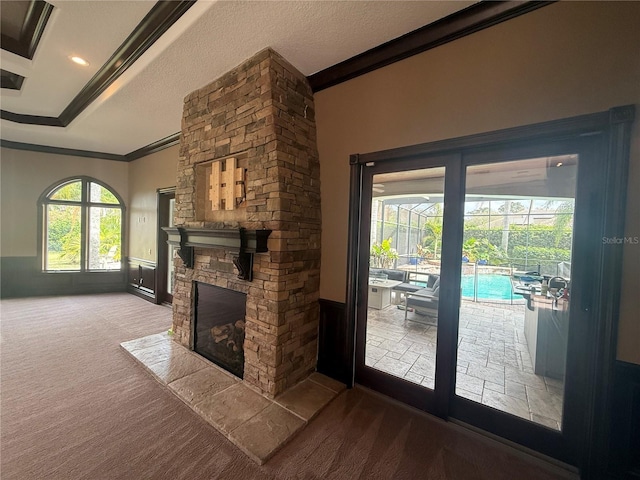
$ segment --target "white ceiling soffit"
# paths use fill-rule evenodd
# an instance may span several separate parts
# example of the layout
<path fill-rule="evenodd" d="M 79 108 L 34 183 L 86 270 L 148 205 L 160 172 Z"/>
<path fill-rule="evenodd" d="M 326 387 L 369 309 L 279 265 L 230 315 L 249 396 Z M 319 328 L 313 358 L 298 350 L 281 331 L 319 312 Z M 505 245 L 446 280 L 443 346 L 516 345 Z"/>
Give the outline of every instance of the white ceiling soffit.
<path fill-rule="evenodd" d="M 179 131 L 184 96 L 209 83 L 268 46 L 279 52 L 305 75 L 309 75 L 467 7 L 475 2 L 399 1 L 216 1 L 200 0 L 192 7 L 105 92 L 65 128 L 22 124 L 2 120 L 2 140 L 124 155 Z M 2 109 L 23 114 L 58 116 L 68 104 L 154 5 L 154 1 L 51 1 L 55 8 L 33 62 L 2 51 L 2 68 L 27 77 L 21 92 L 2 91 Z M 90 61 L 90 67 L 84 69 L 70 62 L 67 57 L 75 53 Z"/>

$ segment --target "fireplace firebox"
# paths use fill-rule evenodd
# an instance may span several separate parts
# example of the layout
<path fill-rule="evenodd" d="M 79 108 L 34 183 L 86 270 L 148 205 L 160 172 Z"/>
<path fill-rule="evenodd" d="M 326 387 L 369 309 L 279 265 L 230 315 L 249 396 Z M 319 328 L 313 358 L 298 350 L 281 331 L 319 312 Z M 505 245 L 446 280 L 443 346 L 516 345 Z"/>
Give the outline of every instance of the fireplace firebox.
<path fill-rule="evenodd" d="M 243 378 L 244 370 L 244 352 L 243 348 L 245 333 L 246 294 L 236 291 L 199 282 L 195 283 L 194 339 L 194 351 L 220 366 L 239 378 Z"/>

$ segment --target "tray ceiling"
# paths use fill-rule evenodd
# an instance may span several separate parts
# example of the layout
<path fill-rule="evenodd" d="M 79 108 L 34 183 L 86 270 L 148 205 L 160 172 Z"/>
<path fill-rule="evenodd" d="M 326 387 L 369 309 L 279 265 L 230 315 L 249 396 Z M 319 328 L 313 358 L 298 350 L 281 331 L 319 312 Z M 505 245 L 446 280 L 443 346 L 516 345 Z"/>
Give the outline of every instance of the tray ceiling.
<path fill-rule="evenodd" d="M 402 1 L 198 1 L 189 6 L 119 77 L 75 116 L 68 116 L 69 122 L 66 126 L 35 125 L 7 120 L 9 115 L 58 118 L 136 29 L 154 7 L 154 1 L 49 1 L 53 8 L 32 61 L 5 50 L 1 52 L 1 69 L 25 78 L 19 90 L 2 88 L 1 101 L 1 139 L 7 141 L 124 155 L 171 135 L 179 131 L 184 96 L 214 80 L 267 46 L 274 48 L 305 75 L 310 75 L 467 7 L 474 2 Z M 86 59 L 90 66 L 83 67 L 70 61 L 73 54 Z"/>

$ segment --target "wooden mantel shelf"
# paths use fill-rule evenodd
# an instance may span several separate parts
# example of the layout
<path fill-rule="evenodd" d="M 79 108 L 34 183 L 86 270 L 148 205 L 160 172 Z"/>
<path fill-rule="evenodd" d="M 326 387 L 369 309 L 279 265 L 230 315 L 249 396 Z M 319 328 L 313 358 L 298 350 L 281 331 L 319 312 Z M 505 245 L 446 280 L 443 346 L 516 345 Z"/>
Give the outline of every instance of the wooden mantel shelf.
<path fill-rule="evenodd" d="M 239 272 L 238 277 L 245 280 L 252 281 L 253 254 L 268 252 L 267 240 L 272 230 L 247 230 L 243 228 L 235 229 L 218 229 L 171 227 L 161 227 L 168 235 L 167 244 L 179 247 L 178 253 L 187 268 L 194 268 L 194 248 L 224 248 L 237 253 L 232 260 Z"/>
<path fill-rule="evenodd" d="M 171 245 L 176 245 L 203 248 L 213 248 L 242 249 L 248 253 L 263 253 L 268 251 L 267 244 L 267 240 L 272 230 L 268 230 L 224 229 L 191 228 L 174 227 L 162 227 L 169 237 L 167 242 Z"/>

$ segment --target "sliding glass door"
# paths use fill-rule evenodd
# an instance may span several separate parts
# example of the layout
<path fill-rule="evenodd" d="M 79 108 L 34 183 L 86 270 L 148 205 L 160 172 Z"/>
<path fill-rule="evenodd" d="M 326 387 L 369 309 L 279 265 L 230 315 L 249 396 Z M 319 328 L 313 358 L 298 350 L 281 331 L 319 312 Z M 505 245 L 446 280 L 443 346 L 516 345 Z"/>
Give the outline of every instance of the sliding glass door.
<path fill-rule="evenodd" d="M 605 173 L 597 139 L 583 138 L 576 140 L 464 150 L 450 155 L 427 155 L 366 163 L 362 168 L 357 277 L 356 381 L 431 413 L 480 428 L 574 465 L 579 463 L 579 442 L 584 433 L 589 383 L 592 377 L 592 353 L 598 344 L 594 292 L 600 281 L 597 265 L 600 261 L 604 189 L 599 179 Z"/>
<path fill-rule="evenodd" d="M 406 164 L 405 169 L 393 171 L 373 167 L 365 179 L 367 203 L 363 211 L 368 219 L 362 226 L 362 236 L 368 240 L 362 244 L 360 284 L 367 306 L 359 310 L 358 358 L 357 380 L 421 408 L 435 409 L 436 369 L 438 346 L 439 312 L 444 189 L 447 157 L 438 157 Z M 420 320 L 413 319 L 413 313 L 420 310 Z M 423 241 L 427 235 L 430 241 Z M 412 168 L 419 164 L 422 168 Z"/>
<path fill-rule="evenodd" d="M 570 322 L 572 248 L 578 156 L 571 154 L 468 166 L 466 172 L 464 231 L 462 251 L 461 291 L 462 299 L 459 316 L 456 387 L 456 395 L 558 431 L 562 431 L 565 370 Z"/>

